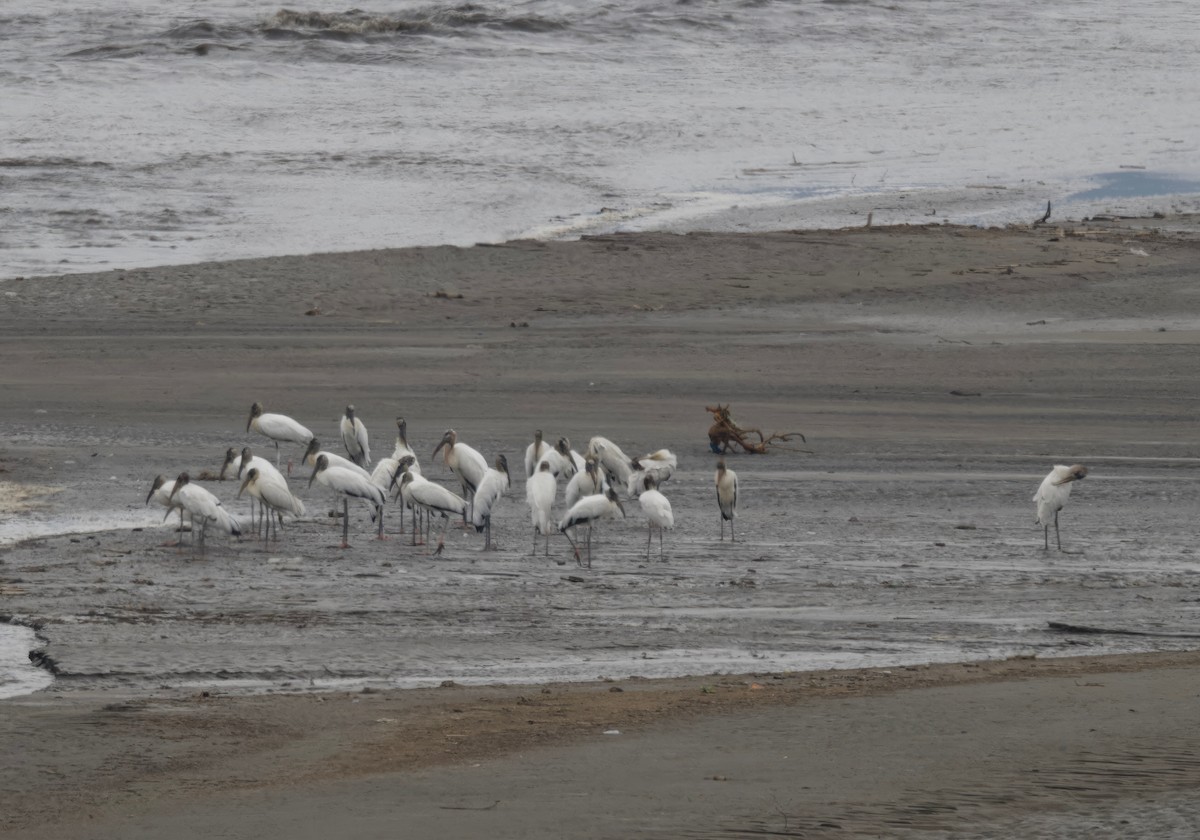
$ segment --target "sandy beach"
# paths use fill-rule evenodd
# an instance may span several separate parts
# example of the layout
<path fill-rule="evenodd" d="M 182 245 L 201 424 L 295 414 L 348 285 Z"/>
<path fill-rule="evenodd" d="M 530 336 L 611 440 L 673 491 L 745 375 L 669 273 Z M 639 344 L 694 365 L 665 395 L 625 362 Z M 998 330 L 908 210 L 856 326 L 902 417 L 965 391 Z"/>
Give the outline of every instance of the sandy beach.
<path fill-rule="evenodd" d="M 40 651 L 59 672 L 49 689 L 0 702 L 0 836 L 11 837 L 1060 837 L 1182 837 L 1195 835 L 1197 644 L 1195 442 L 1198 218 L 1082 221 L 992 230 L 936 225 L 752 234 L 626 234 L 560 242 L 383 250 L 21 279 L 0 284 L 0 338 L 6 362 L 0 413 L 0 614 L 37 630 Z M 494 525 L 501 550 L 484 557 L 478 535 L 450 528 L 445 557 L 432 558 L 390 519 L 379 543 L 363 509 L 352 511 L 350 549 L 343 551 L 323 493 L 304 491 L 312 517 L 285 525 L 278 545 L 213 538 L 198 557 L 142 502 L 155 474 L 218 472 L 225 446 L 247 444 L 246 411 L 255 400 L 330 434 L 350 401 L 371 427 L 376 457 L 387 453 L 402 415 L 432 478 L 451 480 L 428 456 L 448 426 L 487 454 L 506 452 L 517 476 Z M 577 568 L 561 536 L 533 557 L 519 456 L 536 427 L 582 446 L 601 433 L 635 454 L 667 446 L 680 456 L 680 473 L 664 488 L 677 510 L 663 560 L 645 556 L 646 528 L 637 510 L 603 530 L 592 569 Z M 705 407 L 722 402 L 746 425 L 805 434 L 804 450 L 730 458 L 746 486 L 737 545 L 718 541 Z M 1029 497 L 1054 462 L 1090 465 L 1062 519 L 1064 549 L 1045 553 Z M 1072 635 L 1048 628 L 1052 620 L 1122 632 Z M 205 482 L 232 505 L 236 486 Z"/>

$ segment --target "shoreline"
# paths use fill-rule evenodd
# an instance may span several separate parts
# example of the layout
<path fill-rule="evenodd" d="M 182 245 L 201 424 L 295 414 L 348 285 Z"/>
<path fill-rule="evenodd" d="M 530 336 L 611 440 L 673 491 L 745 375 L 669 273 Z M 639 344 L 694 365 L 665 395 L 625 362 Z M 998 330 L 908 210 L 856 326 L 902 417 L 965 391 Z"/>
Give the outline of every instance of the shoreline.
<path fill-rule="evenodd" d="M 443 794 L 417 809 L 424 830 L 451 826 L 459 815 L 437 810 L 485 810 L 474 788 L 479 772 L 502 773 L 511 762 L 546 764 L 549 775 L 563 772 L 554 756 L 564 751 L 582 763 L 571 775 L 581 782 L 605 764 L 609 742 L 666 741 L 681 749 L 713 725 L 736 726 L 746 750 L 770 749 L 772 737 L 759 718 L 778 719 L 787 709 L 800 708 L 805 716 L 834 716 L 870 731 L 861 703 L 917 705 L 936 731 L 939 712 L 950 729 L 963 691 L 970 692 L 975 725 L 1015 733 L 1030 725 L 1013 718 L 1008 692 L 1102 697 L 1123 677 L 1144 675 L 1184 693 L 1200 685 L 1200 652 L 1082 657 L 1047 660 L 1025 657 L 993 662 L 886 668 L 538 685 L 460 686 L 407 690 L 232 696 L 205 691 L 174 699 L 100 694 L 32 696 L 5 701 L 0 738 L 20 759 L 5 771 L 4 837 L 84 837 L 109 832 L 135 838 L 180 829 L 211 837 L 250 806 L 257 819 L 280 822 L 267 836 L 316 837 L 345 823 L 313 810 L 333 785 L 339 798 L 358 789 L 368 837 L 384 836 L 413 804 L 389 798 L 389 806 L 374 801 L 374 789 L 436 778 Z M 753 801 L 789 784 L 784 776 L 765 780 L 713 773 L 730 764 L 717 753 L 709 764 L 683 773 L 691 786 L 734 781 L 742 790 L 734 797 L 753 813 Z M 534 815 L 506 796 L 498 822 L 505 830 L 552 836 Z M 992 807 L 991 820 L 975 826 L 987 838 L 987 825 L 1004 825 L 1027 807 L 1018 796 Z M 1155 784 L 1149 776 L 1140 784 L 1157 796 L 1187 789 L 1191 776 L 1165 774 Z M 838 747 L 861 760 L 885 747 L 866 731 Z M 587 837 L 619 837 L 621 820 L 608 819 L 582 832 Z M 928 828 L 952 829 L 957 818 L 950 808 Z M 959 787 L 985 783 L 974 771 L 956 778 Z M 671 808 L 670 824 L 683 830 L 692 820 Z M 786 811 L 801 822 L 812 813 L 791 803 Z M 1061 706 L 1044 707 L 1047 722 L 1054 723 Z M 1147 718 L 1125 713 L 1133 732 Z M 53 818 L 43 808 L 46 795 L 55 797 Z M 1074 799 L 1067 795 L 1056 807 L 1070 813 Z M 562 820 L 574 805 L 569 801 L 556 806 Z M 1123 737 L 1110 721 L 1104 739 Z M 1191 716 L 1176 708 L 1172 727 Z M 842 787 L 849 795 L 858 785 L 846 778 Z M 296 827 L 296 810 L 311 824 Z M 908 781 L 919 789 L 921 771 Z M 804 761 L 792 771 L 806 776 Z"/>
<path fill-rule="evenodd" d="M 410 544 L 389 512 L 386 543 L 375 541 L 366 510 L 352 510 L 351 549 L 340 550 L 323 494 L 304 492 L 313 516 L 284 526 L 278 545 L 212 539 L 205 555 L 176 550 L 169 526 L 40 536 L 0 547 L 3 613 L 45 625 L 46 652 L 76 684 L 0 702 L 0 751 L 20 758 L 1 771 L 0 834 L 13 837 L 182 836 L 328 837 L 356 824 L 359 836 L 504 836 L 577 837 L 711 837 L 767 831 L 835 837 L 961 830 L 974 813 L 979 837 L 1034 836 L 1014 827 L 1031 804 L 1080 824 L 1076 786 L 1091 768 L 1108 827 L 1134 822 L 1153 837 L 1165 818 L 1196 816 L 1164 803 L 1193 779 L 1190 701 L 1200 689 L 1200 656 L 1180 633 L 1200 620 L 1191 518 L 1200 496 L 1193 474 L 1200 314 L 1193 297 L 1200 217 L 1013 229 L 925 226 L 729 235 L 628 234 L 581 240 L 302 256 L 10 281 L 0 313 L 0 344 L 10 361 L 1 410 L 0 485 L 43 490 L 2 512 L 46 521 L 107 507 L 139 515 L 154 474 L 217 472 L 226 446 L 265 445 L 244 431 L 252 401 L 298 417 L 329 441 L 343 407 L 353 401 L 380 451 L 390 449 L 397 415 L 424 460 L 449 425 L 489 456 L 503 451 L 514 466 L 536 427 L 581 446 L 599 433 L 638 453 L 668 446 L 681 467 L 665 488 L 677 515 L 663 559 L 648 556 L 641 512 L 605 526 L 593 568 L 577 569 L 562 537 L 533 557 L 520 475 L 495 518 L 499 550 L 483 556 L 476 533 L 450 529 L 442 557 Z M 718 540 L 705 405 L 729 403 L 743 424 L 805 433 L 811 452 L 731 457 L 745 492 L 736 545 Z M 546 667 L 547 681 L 450 688 L 221 695 L 222 680 L 261 679 L 281 690 L 317 679 L 438 673 L 448 662 L 506 673 Z M 1061 516 L 1064 551 L 1044 553 L 1029 497 L 1058 459 L 1092 467 Z M 949 651 L 1016 652 L 1015 658 L 830 671 L 774 667 L 792 657 L 934 656 Z M 651 667 L 745 672 L 668 680 L 623 678 L 633 658 Z M 1162 634 L 1156 638 L 1063 636 L 1048 621 Z M 243 514 L 232 482 L 205 484 Z M 602 680 L 555 681 L 568 665 Z M 425 475 L 450 486 L 455 479 L 429 459 Z"/>

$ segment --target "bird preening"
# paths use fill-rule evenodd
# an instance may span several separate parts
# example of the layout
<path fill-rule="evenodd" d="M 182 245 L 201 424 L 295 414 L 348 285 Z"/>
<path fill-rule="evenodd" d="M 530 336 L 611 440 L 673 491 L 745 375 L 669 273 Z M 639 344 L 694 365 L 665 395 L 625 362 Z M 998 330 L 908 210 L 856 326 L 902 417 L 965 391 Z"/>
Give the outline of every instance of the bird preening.
<path fill-rule="evenodd" d="M 1059 513 L 1064 507 L 1070 496 L 1073 483 L 1084 479 L 1088 474 L 1088 467 L 1077 464 L 1072 466 L 1056 465 L 1044 479 L 1033 497 L 1036 507 L 1036 521 L 1044 527 L 1044 550 L 1049 551 L 1048 533 L 1052 523 L 1056 534 L 1056 544 L 1059 551 L 1063 551 L 1059 527 Z"/>

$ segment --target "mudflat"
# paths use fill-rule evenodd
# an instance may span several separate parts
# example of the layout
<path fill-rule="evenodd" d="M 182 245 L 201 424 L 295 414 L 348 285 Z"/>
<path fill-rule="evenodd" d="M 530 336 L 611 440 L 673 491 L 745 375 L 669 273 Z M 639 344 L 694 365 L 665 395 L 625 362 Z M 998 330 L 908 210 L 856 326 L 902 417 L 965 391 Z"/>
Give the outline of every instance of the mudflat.
<path fill-rule="evenodd" d="M 3 702 L 0 828 L 8 836 L 790 836 L 1157 836 L 1193 824 L 1195 655 L 1194 452 L 1197 220 L 1184 217 L 985 230 L 932 226 L 743 235 L 620 235 L 573 242 L 361 252 L 12 280 L 2 288 L 4 526 L 23 538 L 0 549 L 2 612 L 37 628 L 57 677 L 51 689 Z M 293 478 L 312 515 L 284 525 L 278 545 L 213 538 L 200 556 L 167 526 L 134 525 L 154 474 L 218 472 L 224 447 L 247 444 L 246 412 L 254 400 L 307 422 L 334 452 L 336 420 L 352 401 L 387 455 L 401 414 L 430 478 L 455 483 L 428 455 L 448 426 L 489 455 L 505 451 L 516 474 L 493 527 L 501 549 L 485 557 L 478 535 L 448 526 L 444 556 L 412 544 L 393 509 L 377 542 L 365 510 L 353 509 L 348 551 L 304 467 Z M 535 427 L 582 445 L 599 433 L 637 454 L 668 446 L 681 464 L 665 491 L 677 510 L 661 559 L 630 499 L 627 519 L 604 525 L 591 569 L 578 566 L 562 536 L 546 550 L 531 537 L 519 457 Z M 745 486 L 738 544 L 718 540 L 705 407 L 721 402 L 745 424 L 806 434 L 803 450 L 729 458 Z M 1045 552 L 1029 499 L 1042 475 L 1061 460 L 1093 468 L 1062 515 L 1064 552 Z M 1054 620 L 1127 631 L 1116 635 L 1063 634 L 1047 627 Z M 87 516 L 119 518 L 119 527 L 74 530 L 62 524 Z M 236 487 L 208 482 L 233 507 Z"/>

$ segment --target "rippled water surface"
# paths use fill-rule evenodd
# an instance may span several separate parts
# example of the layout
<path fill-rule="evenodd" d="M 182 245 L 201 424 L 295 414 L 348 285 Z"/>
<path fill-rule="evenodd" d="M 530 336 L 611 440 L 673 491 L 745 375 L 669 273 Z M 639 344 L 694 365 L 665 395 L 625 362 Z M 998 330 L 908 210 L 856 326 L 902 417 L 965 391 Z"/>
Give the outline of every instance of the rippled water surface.
<path fill-rule="evenodd" d="M 454 3 L 366 0 L 353 8 L 258 3 L 105 0 L 69 5 L 12 0 L 0 14 L 0 277 L 325 250 L 568 236 L 619 229 L 818 227 L 892 221 L 1002 222 L 1037 218 L 1051 199 L 1058 215 L 1196 210 L 1200 116 L 1193 89 L 1200 36 L 1200 10 L 1184 0 L 1031 2 L 832 2 L 584 0 Z M 1145 171 L 1156 189 L 1089 194 L 1110 172 Z"/>

